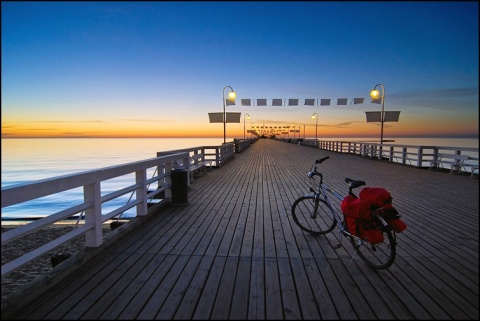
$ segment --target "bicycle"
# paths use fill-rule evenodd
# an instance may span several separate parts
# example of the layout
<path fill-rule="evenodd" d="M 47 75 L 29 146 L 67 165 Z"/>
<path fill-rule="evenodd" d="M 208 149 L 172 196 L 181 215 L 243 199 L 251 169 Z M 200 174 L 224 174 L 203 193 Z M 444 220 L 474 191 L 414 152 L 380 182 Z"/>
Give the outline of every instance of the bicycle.
<path fill-rule="evenodd" d="M 292 216 L 295 223 L 304 231 L 314 235 L 324 235 L 330 233 L 338 225 L 340 233 L 348 239 L 354 248 L 355 252 L 350 263 L 352 262 L 356 254 L 368 265 L 375 269 L 385 269 L 391 266 L 395 260 L 396 252 L 396 233 L 391 228 L 382 216 L 383 207 L 370 209 L 371 215 L 375 229 L 379 230 L 383 235 L 383 241 L 378 243 L 372 244 L 367 238 L 350 233 L 344 213 L 334 207 L 327 195 L 327 191 L 342 201 L 345 198 L 330 188 L 323 182 L 323 174 L 317 170 L 317 164 L 320 164 L 329 158 L 329 156 L 316 160 L 308 174 L 308 178 L 313 180 L 316 184 L 316 177 L 319 177 L 318 186 L 310 187 L 310 194 L 306 194 L 296 199 L 292 206 Z M 346 178 L 345 180 L 349 187 L 348 195 L 358 198 L 353 191 L 356 188 L 367 184 L 363 181 Z M 341 238 L 338 246 L 341 246 Z M 342 212 L 342 216 L 338 213 Z"/>

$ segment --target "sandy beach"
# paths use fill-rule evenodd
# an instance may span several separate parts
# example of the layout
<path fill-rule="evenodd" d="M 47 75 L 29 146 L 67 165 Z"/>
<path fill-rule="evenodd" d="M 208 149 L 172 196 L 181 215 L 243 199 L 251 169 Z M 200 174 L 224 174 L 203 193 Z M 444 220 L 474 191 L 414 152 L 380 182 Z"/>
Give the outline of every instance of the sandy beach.
<path fill-rule="evenodd" d="M 51 257 L 56 253 L 62 253 L 67 252 L 72 255 L 85 249 L 85 236 L 79 236 L 71 241 L 28 263 L 16 270 L 1 277 L 1 296 L 2 300 L 9 295 L 13 293 L 26 284 L 52 269 Z M 68 232 L 72 231 L 75 227 L 75 222 L 63 222 L 49 226 L 30 235 L 1 246 L 1 259 L 2 265 L 11 261 L 16 258 L 37 248 Z M 2 222 L 1 233 L 26 223 L 21 222 Z M 103 227 L 104 236 L 110 232 L 110 226 L 107 222 Z"/>

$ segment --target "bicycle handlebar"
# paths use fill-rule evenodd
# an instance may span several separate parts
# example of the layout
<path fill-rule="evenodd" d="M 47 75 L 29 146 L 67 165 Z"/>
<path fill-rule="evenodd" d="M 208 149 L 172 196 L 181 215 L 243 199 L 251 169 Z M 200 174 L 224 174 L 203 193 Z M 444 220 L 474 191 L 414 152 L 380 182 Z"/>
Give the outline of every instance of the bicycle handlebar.
<path fill-rule="evenodd" d="M 320 164 L 321 163 L 329 158 L 329 156 L 326 156 L 326 157 L 319 159 L 315 161 L 316 164 Z"/>

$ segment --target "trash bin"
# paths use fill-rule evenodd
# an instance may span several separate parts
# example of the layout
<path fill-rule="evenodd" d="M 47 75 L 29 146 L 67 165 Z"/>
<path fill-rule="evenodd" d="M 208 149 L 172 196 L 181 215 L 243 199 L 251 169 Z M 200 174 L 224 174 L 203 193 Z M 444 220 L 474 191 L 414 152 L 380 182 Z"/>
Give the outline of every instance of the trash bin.
<path fill-rule="evenodd" d="M 185 206 L 189 205 L 188 200 L 188 171 L 185 169 L 175 169 L 171 171 L 171 190 L 172 194 L 171 205 L 178 206 Z"/>

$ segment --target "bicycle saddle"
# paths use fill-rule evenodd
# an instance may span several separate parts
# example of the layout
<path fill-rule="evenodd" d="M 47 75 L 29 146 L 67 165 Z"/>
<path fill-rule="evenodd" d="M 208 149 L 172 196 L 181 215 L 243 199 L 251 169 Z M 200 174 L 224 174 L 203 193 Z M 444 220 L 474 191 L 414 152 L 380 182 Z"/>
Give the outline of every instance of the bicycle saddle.
<path fill-rule="evenodd" d="M 345 180 L 348 184 L 351 189 L 356 188 L 362 186 L 367 184 L 363 181 L 350 179 L 351 178 L 346 178 Z"/>

